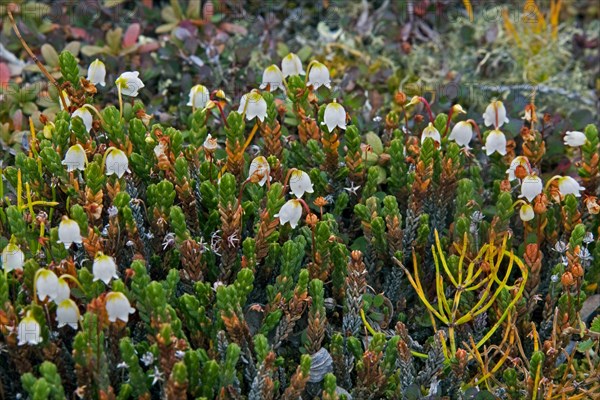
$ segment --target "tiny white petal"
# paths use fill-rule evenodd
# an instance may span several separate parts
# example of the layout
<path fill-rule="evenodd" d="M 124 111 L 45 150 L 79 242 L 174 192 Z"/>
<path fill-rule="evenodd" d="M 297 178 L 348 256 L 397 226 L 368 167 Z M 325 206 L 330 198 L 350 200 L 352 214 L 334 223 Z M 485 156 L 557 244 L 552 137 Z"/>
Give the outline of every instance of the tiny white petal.
<path fill-rule="evenodd" d="M 131 307 L 130 303 L 126 296 L 122 293 L 118 292 L 109 292 L 106 296 L 106 309 L 108 316 L 109 322 L 114 322 L 118 319 L 124 322 L 128 322 L 129 314 L 135 313 L 135 309 Z"/>
<path fill-rule="evenodd" d="M 57 293 L 56 297 L 53 299 L 56 304 L 60 304 L 62 301 L 70 298 L 70 288 L 67 281 L 64 278 L 60 277 L 62 278 L 58 278 L 58 282 Z"/>
<path fill-rule="evenodd" d="M 564 144 L 571 147 L 579 147 L 585 144 L 587 139 L 584 133 L 579 131 L 567 131 L 564 138 Z"/>
<path fill-rule="evenodd" d="M 128 160 L 127 156 L 123 151 L 118 149 L 113 148 L 106 151 L 110 152 L 106 156 L 105 165 L 106 169 L 105 170 L 107 177 L 115 173 L 120 179 L 128 169 Z"/>
<path fill-rule="evenodd" d="M 97 85 L 105 86 L 106 68 L 103 62 L 96 58 L 90 65 L 88 69 L 87 78 L 92 84 Z"/>
<path fill-rule="evenodd" d="M 203 146 L 206 150 L 211 151 L 213 151 L 217 149 L 218 143 L 216 138 L 213 138 L 211 134 L 208 134 L 203 144 Z"/>
<path fill-rule="evenodd" d="M 438 130 L 434 127 L 432 123 L 430 122 L 427 127 L 423 130 L 421 138 L 421 143 L 423 143 L 427 137 L 433 139 L 436 143 L 440 144 L 441 142 L 441 136 Z"/>
<path fill-rule="evenodd" d="M 71 117 L 72 119 L 76 117 L 77 117 L 81 118 L 88 133 L 92 129 L 93 121 L 93 116 L 90 110 L 86 107 L 81 107 L 73 112 Z"/>
<path fill-rule="evenodd" d="M 492 130 L 488 135 L 486 139 L 485 146 L 486 153 L 488 156 L 496 152 L 504 156 L 507 152 L 506 146 L 507 142 L 504 133 L 498 130 Z"/>
<path fill-rule="evenodd" d="M 67 165 L 67 171 L 71 172 L 75 170 L 85 170 L 85 166 L 87 162 L 87 158 L 84 148 L 79 144 L 75 144 L 68 149 L 62 162 L 62 165 Z"/>
<path fill-rule="evenodd" d="M 9 242 L 3 250 L 1 256 L 2 266 L 5 271 L 9 272 L 13 270 L 17 270 L 22 271 L 25 260 L 25 257 L 23 252 L 18 245 Z"/>
<path fill-rule="evenodd" d="M 139 90 L 145 86 L 139 77 L 139 72 L 135 71 L 129 71 L 121 74 L 114 83 L 121 89 L 121 93 L 128 96 L 135 97 L 139 94 Z"/>
<path fill-rule="evenodd" d="M 323 118 L 324 120 L 321 124 L 325 124 L 330 132 L 337 127 L 341 129 L 346 129 L 346 111 L 342 105 L 334 101 L 334 102 L 328 104 L 326 107 Z"/>
<path fill-rule="evenodd" d="M 295 53 L 290 53 L 282 59 L 282 71 L 284 78 L 293 75 L 304 75 L 305 71 L 303 70 L 302 63 L 300 59 Z"/>
<path fill-rule="evenodd" d="M 294 228 L 297 226 L 302 214 L 302 205 L 299 200 L 295 199 L 291 199 L 286 202 L 281 208 L 279 213 L 274 216 L 279 217 L 281 225 L 285 225 L 285 223 L 289 222 L 291 227 Z"/>
<path fill-rule="evenodd" d="M 533 175 L 527 175 L 523 180 L 521 186 L 521 195 L 518 197 L 525 197 L 530 203 L 537 196 L 542 193 L 543 187 L 543 183 L 541 178 L 537 176 Z"/>
<path fill-rule="evenodd" d="M 300 198 L 306 193 L 312 193 L 314 192 L 312 183 L 310 177 L 306 172 L 299 170 L 294 170 L 291 174 L 289 179 L 291 192 L 298 198 Z"/>

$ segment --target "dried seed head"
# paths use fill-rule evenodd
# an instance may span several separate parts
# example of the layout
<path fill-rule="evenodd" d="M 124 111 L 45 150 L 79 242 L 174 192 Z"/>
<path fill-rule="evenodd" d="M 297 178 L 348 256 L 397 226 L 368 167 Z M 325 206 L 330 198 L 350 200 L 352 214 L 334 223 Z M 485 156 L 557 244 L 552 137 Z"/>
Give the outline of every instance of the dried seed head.
<path fill-rule="evenodd" d="M 515 170 L 515 177 L 517 177 L 519 179 L 524 179 L 529 173 L 526 167 L 522 165 L 518 165 Z"/>
<path fill-rule="evenodd" d="M 395 94 L 394 99 L 394 100 L 397 104 L 402 105 L 406 103 L 407 97 L 405 93 L 401 91 L 399 91 Z"/>
<path fill-rule="evenodd" d="M 320 196 L 314 200 L 314 202 L 315 206 L 319 207 L 323 207 L 328 204 L 327 200 L 324 197 Z"/>
<path fill-rule="evenodd" d="M 500 184 L 500 190 L 503 192 L 510 192 L 511 190 L 511 184 L 509 180 L 507 179 L 503 180 L 502 180 Z"/>
<path fill-rule="evenodd" d="M 308 214 L 305 221 L 308 226 L 315 226 L 318 221 L 318 217 L 313 213 L 309 213 L 311 214 Z"/>
<path fill-rule="evenodd" d="M 581 264 L 577 263 L 571 267 L 571 272 L 574 278 L 579 278 L 583 277 L 584 273 L 584 270 Z"/>
<path fill-rule="evenodd" d="M 574 279 L 572 273 L 567 271 L 568 272 L 563 273 L 562 277 L 561 278 L 561 283 L 566 287 L 572 286 L 574 283 Z"/>
<path fill-rule="evenodd" d="M 541 193 L 535 198 L 534 203 L 534 212 L 537 214 L 542 214 L 546 213 L 547 209 L 547 198 L 545 194 Z"/>

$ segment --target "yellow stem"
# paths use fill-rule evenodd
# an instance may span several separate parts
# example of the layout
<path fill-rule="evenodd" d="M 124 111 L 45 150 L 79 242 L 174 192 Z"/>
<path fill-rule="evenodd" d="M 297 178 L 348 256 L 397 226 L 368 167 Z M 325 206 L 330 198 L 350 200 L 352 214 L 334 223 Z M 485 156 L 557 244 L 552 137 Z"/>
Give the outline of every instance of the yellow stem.
<path fill-rule="evenodd" d="M 118 90 L 118 94 L 120 113 L 120 118 L 124 117 L 123 116 L 123 105 L 121 88 L 121 84 L 119 83 L 117 86 Z"/>

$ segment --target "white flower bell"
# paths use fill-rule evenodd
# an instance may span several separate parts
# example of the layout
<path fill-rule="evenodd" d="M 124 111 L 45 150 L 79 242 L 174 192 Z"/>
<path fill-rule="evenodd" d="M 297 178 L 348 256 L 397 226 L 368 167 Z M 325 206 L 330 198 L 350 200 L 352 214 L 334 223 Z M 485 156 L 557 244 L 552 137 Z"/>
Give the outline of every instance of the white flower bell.
<path fill-rule="evenodd" d="M 518 167 L 522 167 L 526 169 L 528 175 L 530 175 L 532 171 L 531 172 L 530 164 L 526 156 L 517 156 L 512 160 L 509 169 L 505 171 L 507 172 L 509 181 L 512 181 L 518 178 L 515 174 Z"/>
<path fill-rule="evenodd" d="M 459 121 L 453 128 L 449 136 L 449 140 L 455 141 L 458 145 L 469 148 L 469 144 L 473 136 L 473 127 L 470 122 L 463 121 Z"/>
<path fill-rule="evenodd" d="M 328 104 L 325 109 L 324 115 L 322 124 L 326 125 L 330 132 L 337 127 L 344 130 L 346 129 L 346 112 L 343 106 L 335 101 Z"/>
<path fill-rule="evenodd" d="M 534 210 L 532 206 L 528 204 L 523 204 L 520 209 L 519 212 L 520 219 L 525 222 L 532 220 L 535 216 Z"/>
<path fill-rule="evenodd" d="M 297 198 L 301 198 L 305 193 L 312 193 L 314 192 L 312 183 L 310 177 L 306 172 L 296 169 L 290 173 L 289 183 L 291 191 Z"/>
<path fill-rule="evenodd" d="M 73 242 L 78 244 L 82 243 L 82 238 L 79 226 L 77 222 L 71 219 L 64 215 L 59 225 L 58 232 L 59 241 L 58 242 L 63 244 L 67 250 Z"/>
<path fill-rule="evenodd" d="M 8 243 L 6 247 L 2 250 L 1 256 L 2 266 L 6 273 L 15 270 L 23 271 L 23 267 L 25 259 L 24 253 L 19 246 L 13 243 Z"/>
<path fill-rule="evenodd" d="M 492 131 L 488 135 L 486 139 L 485 145 L 486 155 L 490 155 L 496 152 L 503 156 L 507 154 L 507 148 L 506 150 L 507 141 L 504 133 L 497 129 Z"/>
<path fill-rule="evenodd" d="M 558 187 L 560 192 L 563 197 L 569 194 L 573 194 L 577 197 L 581 197 L 581 191 L 585 191 L 585 187 L 581 186 L 575 179 L 569 176 L 558 177 Z"/>
<path fill-rule="evenodd" d="M 130 302 L 124 294 L 120 292 L 109 292 L 106 297 L 106 309 L 108 316 L 109 322 L 114 322 L 118 319 L 124 322 L 128 322 L 129 314 L 135 313 L 135 309 L 131 307 Z"/>
<path fill-rule="evenodd" d="M 128 159 L 126 154 L 122 150 L 114 148 L 109 148 L 108 153 L 105 157 L 105 165 L 106 167 L 105 172 L 107 176 L 115 174 L 120 178 L 128 171 Z"/>
<path fill-rule="evenodd" d="M 85 166 L 87 162 L 87 157 L 84 148 L 79 144 L 75 144 L 68 149 L 62 162 L 62 165 L 67 165 L 67 172 L 71 172 L 77 170 L 85 171 Z"/>
<path fill-rule="evenodd" d="M 281 225 L 285 225 L 285 223 L 289 222 L 291 227 L 294 228 L 297 226 L 302 214 L 302 205 L 299 199 L 291 199 L 286 202 L 281 208 L 279 213 L 274 216 L 279 217 Z"/>
<path fill-rule="evenodd" d="M 216 150 L 218 145 L 217 139 L 213 138 L 211 134 L 208 134 L 203 144 L 204 149 L 210 152 L 212 152 Z"/>
<path fill-rule="evenodd" d="M 247 120 L 251 120 L 257 117 L 262 123 L 267 114 L 267 104 L 263 97 L 257 92 L 253 91 L 242 96 L 238 110 L 239 113 L 245 113 Z"/>
<path fill-rule="evenodd" d="M 42 342 L 41 330 L 41 326 L 33 316 L 30 310 L 26 315 L 20 322 L 18 326 L 17 332 L 18 344 L 20 346 L 25 344 L 36 345 Z"/>
<path fill-rule="evenodd" d="M 89 109 L 86 107 L 81 107 L 79 108 L 73 112 L 71 117 L 72 119 L 76 117 L 77 117 L 81 118 L 88 133 L 89 133 L 92 128 L 93 124 L 93 116 Z"/>
<path fill-rule="evenodd" d="M 271 180 L 270 173 L 270 166 L 267 160 L 264 156 L 257 156 L 251 163 L 249 169 L 248 177 L 248 181 L 255 183 L 257 183 L 262 187 L 266 182 Z"/>
<path fill-rule="evenodd" d="M 140 72 L 134 71 L 129 71 L 121 74 L 114 83 L 120 88 L 122 94 L 133 97 L 135 97 L 139 94 L 139 90 L 145 86 L 141 79 L 138 77 Z"/>
<path fill-rule="evenodd" d="M 509 122 L 507 115 L 506 109 L 504 105 L 501 101 L 492 101 L 487 107 L 483 115 L 484 121 L 485 126 L 493 126 L 496 130 L 500 128 L 503 124 Z"/>
<path fill-rule="evenodd" d="M 523 180 L 521 186 L 521 195 L 518 197 L 524 197 L 530 202 L 537 196 L 542 193 L 543 187 L 542 179 L 540 177 L 533 175 L 527 175 Z"/>
<path fill-rule="evenodd" d="M 303 69 L 302 63 L 300 59 L 295 53 L 290 53 L 282 59 L 282 70 L 283 76 L 287 78 L 288 76 L 295 75 L 303 75 L 306 73 Z"/>
<path fill-rule="evenodd" d="M 59 277 L 58 279 L 57 294 L 55 298 L 53 299 L 56 304 L 60 304 L 63 300 L 71 298 L 70 297 L 70 288 L 67 281 L 63 277 Z"/>
<path fill-rule="evenodd" d="M 54 272 L 50 270 L 46 269 L 42 269 L 37 272 L 35 276 L 35 280 L 34 284 L 37 295 L 40 301 L 45 301 L 47 297 L 51 300 L 53 300 L 58 296 L 59 284 L 58 278 Z"/>
<path fill-rule="evenodd" d="M 106 284 L 110 282 L 112 278 L 118 278 L 117 271 L 117 267 L 113 257 L 106 255 L 99 251 L 94 258 L 93 267 L 93 274 L 94 276 L 93 281 L 100 280 Z"/>
<path fill-rule="evenodd" d="M 187 105 L 195 108 L 196 109 L 200 109 L 205 108 L 208 103 L 210 99 L 210 95 L 208 89 L 204 86 L 199 84 L 194 86 L 190 89 L 189 98 Z"/>
<path fill-rule="evenodd" d="M 87 76 L 87 80 L 91 82 L 92 84 L 97 85 L 105 86 L 106 68 L 104 63 L 98 59 L 97 59 L 92 62 L 88 68 Z"/>
<path fill-rule="evenodd" d="M 320 86 L 324 86 L 331 89 L 331 83 L 330 74 L 328 68 L 323 64 L 319 62 L 313 62 L 309 70 L 308 75 L 307 86 L 313 86 L 316 91 Z"/>
<path fill-rule="evenodd" d="M 430 122 L 427 127 L 423 130 L 421 138 L 421 144 L 424 143 L 424 142 L 426 138 L 430 138 L 434 140 L 437 144 L 441 144 L 441 136 L 438 130 L 434 127 L 432 123 Z"/>
<path fill-rule="evenodd" d="M 265 69 L 263 73 L 260 89 L 265 89 L 268 85 L 270 93 L 278 89 L 285 91 L 285 87 L 283 83 L 283 74 L 277 66 L 273 64 Z"/>
<path fill-rule="evenodd" d="M 564 138 L 564 144 L 571 147 L 579 147 L 585 144 L 585 143 L 587 139 L 584 133 L 579 131 L 567 131 Z"/>
<path fill-rule="evenodd" d="M 58 323 L 58 328 L 68 325 L 74 329 L 78 329 L 78 323 L 80 319 L 80 313 L 79 309 L 74 301 L 70 299 L 65 299 L 58 303 L 56 312 L 57 314 L 56 319 Z"/>

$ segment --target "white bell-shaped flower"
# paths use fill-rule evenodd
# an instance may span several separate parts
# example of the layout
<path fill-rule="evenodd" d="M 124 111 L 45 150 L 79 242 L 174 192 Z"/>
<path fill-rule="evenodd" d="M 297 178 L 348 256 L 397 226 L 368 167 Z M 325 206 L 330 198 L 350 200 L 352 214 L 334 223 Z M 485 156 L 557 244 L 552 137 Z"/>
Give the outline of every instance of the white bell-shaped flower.
<path fill-rule="evenodd" d="M 93 123 L 93 116 L 90 110 L 86 107 L 81 107 L 79 108 L 73 112 L 71 117 L 72 119 L 76 117 L 77 117 L 81 118 L 88 133 L 92 129 Z"/>
<path fill-rule="evenodd" d="M 36 345 L 42 342 L 41 327 L 30 311 L 28 311 L 26 315 L 19 323 L 17 330 L 18 345 L 20 346 L 25 344 Z"/>
<path fill-rule="evenodd" d="M 314 62 L 311 66 L 308 73 L 308 79 L 306 85 L 309 86 L 313 86 L 316 91 L 320 86 L 324 86 L 331 89 L 331 83 L 330 74 L 328 68 L 323 64 L 319 62 Z"/>
<path fill-rule="evenodd" d="M 281 208 L 279 213 L 274 216 L 279 217 L 281 225 L 285 225 L 285 223 L 289 222 L 291 227 L 294 228 L 297 226 L 300 219 L 302 215 L 302 205 L 300 201 L 296 199 L 291 199 L 286 202 Z"/>
<path fill-rule="evenodd" d="M 306 73 L 303 69 L 302 63 L 300 59 L 295 53 L 290 53 L 282 59 L 282 70 L 283 76 L 287 78 L 288 76 L 295 75 L 303 75 Z"/>
<path fill-rule="evenodd" d="M 113 257 L 106 255 L 99 251 L 94 258 L 93 267 L 93 274 L 94 276 L 93 281 L 100 280 L 106 284 L 110 282 L 112 278 L 118 278 L 117 271 L 117 267 Z"/>
<path fill-rule="evenodd" d="M 507 148 L 506 150 L 507 141 L 504 133 L 497 129 L 492 131 L 488 135 L 486 139 L 485 145 L 486 155 L 490 155 L 497 152 L 503 156 L 507 154 Z"/>
<path fill-rule="evenodd" d="M 493 126 L 496 130 L 500 128 L 503 124 L 509 122 L 507 115 L 506 109 L 504 105 L 501 101 L 492 101 L 487 107 L 483 115 L 484 121 L 485 126 Z"/>
<path fill-rule="evenodd" d="M 135 313 L 135 309 L 131 307 L 130 303 L 128 299 L 123 293 L 119 292 L 109 292 L 106 296 L 106 309 L 108 316 L 109 322 L 114 322 L 118 319 L 124 322 L 128 322 L 129 314 Z"/>
<path fill-rule="evenodd" d="M 68 149 L 62 162 L 62 165 L 67 165 L 67 172 L 71 172 L 75 170 L 85 170 L 85 166 L 87 162 L 87 157 L 84 148 L 79 144 L 75 144 Z"/>
<path fill-rule="evenodd" d="M 23 252 L 18 245 L 9 242 L 3 250 L 1 254 L 2 267 L 5 272 L 9 272 L 13 270 L 17 270 L 22 271 L 25 260 L 25 257 Z"/>
<path fill-rule="evenodd" d="M 523 204 L 520 209 L 519 212 L 520 219 L 525 222 L 532 220 L 535 216 L 534 210 L 532 206 L 528 204 Z"/>
<path fill-rule="evenodd" d="M 474 132 L 473 127 L 470 122 L 463 121 L 459 121 L 453 128 L 449 136 L 449 140 L 453 140 L 459 145 L 468 148 Z"/>
<path fill-rule="evenodd" d="M 569 194 L 572 194 L 578 197 L 582 196 L 580 192 L 585 191 L 585 187 L 581 186 L 575 179 L 569 176 L 566 176 L 558 178 L 558 187 L 560 192 L 563 197 Z"/>
<path fill-rule="evenodd" d="M 35 276 L 35 280 L 34 284 L 37 295 L 40 301 L 45 301 L 47 297 L 51 300 L 53 300 L 58 296 L 59 284 L 58 278 L 54 272 L 50 270 L 46 269 L 42 269 L 37 272 Z"/>
<path fill-rule="evenodd" d="M 128 171 L 128 158 L 126 154 L 122 150 L 114 148 L 110 148 L 106 156 L 105 163 L 105 172 L 107 176 L 116 174 L 119 179 Z"/>
<path fill-rule="evenodd" d="M 278 88 L 285 92 L 285 87 L 283 83 L 283 75 L 281 71 L 277 66 L 273 64 L 265 69 L 263 73 L 262 80 L 260 87 L 260 89 L 265 89 L 268 85 L 270 93 L 278 89 Z"/>
<path fill-rule="evenodd" d="M 537 176 L 533 175 L 527 175 L 523 180 L 521 186 L 521 195 L 518 197 L 525 197 L 530 203 L 537 196 L 542 193 L 543 187 L 543 183 L 541 178 Z"/>
<path fill-rule="evenodd" d="M 262 122 L 267 115 L 267 104 L 263 97 L 257 92 L 253 91 L 242 96 L 238 110 L 239 113 L 245 113 L 247 120 L 251 120 L 256 117 Z"/>
<path fill-rule="evenodd" d="M 257 183 L 262 187 L 267 181 L 271 179 L 270 174 L 270 166 L 267 160 L 264 156 L 257 156 L 251 163 L 249 169 L 248 177 L 248 181 L 255 183 Z"/>
<path fill-rule="evenodd" d="M 58 243 L 62 243 L 67 250 L 73 242 L 78 244 L 82 243 L 82 238 L 79 226 L 77 222 L 71 219 L 64 215 L 58 227 L 58 235 L 59 239 Z"/>
<path fill-rule="evenodd" d="M 139 94 L 139 90 L 145 86 L 141 79 L 138 77 L 140 72 L 134 71 L 129 71 L 121 74 L 114 83 L 120 88 L 122 94 L 133 97 L 135 97 Z"/>
<path fill-rule="evenodd" d="M 515 174 L 518 167 L 522 167 L 526 169 L 528 175 L 530 175 L 532 171 L 531 172 L 530 164 L 526 156 L 517 156 L 512 160 L 509 169 L 505 171 L 507 172 L 509 181 L 512 181 L 518 178 Z"/>
<path fill-rule="evenodd" d="M 332 132 L 335 127 L 340 127 L 338 128 L 346 130 L 346 112 L 343 106 L 335 101 L 328 104 L 325 109 L 322 124 L 326 125 L 329 131 Z"/>
<path fill-rule="evenodd" d="M 200 109 L 205 108 L 207 104 L 210 99 L 210 95 L 208 89 L 204 86 L 199 84 L 194 86 L 190 89 L 189 98 L 187 105 L 195 108 L 196 109 Z"/>
<path fill-rule="evenodd" d="M 429 138 L 433 139 L 436 143 L 440 144 L 441 142 L 441 136 L 438 130 L 434 127 L 432 123 L 430 122 L 427 127 L 423 130 L 421 137 L 421 145 L 426 140 L 424 139 Z"/>
<path fill-rule="evenodd" d="M 56 314 L 57 312 L 56 318 L 58 325 L 58 329 L 68 324 L 72 329 L 77 329 L 80 318 L 80 313 L 79 309 L 77 305 L 73 300 L 69 299 L 65 299 L 58 303 Z"/>
<path fill-rule="evenodd" d="M 63 300 L 71 298 L 70 297 L 70 288 L 68 284 L 67 280 L 62 277 L 58 277 L 58 285 L 57 294 L 55 298 L 53 299 L 56 304 L 60 304 Z"/>
<path fill-rule="evenodd" d="M 218 145 L 217 139 L 213 138 L 211 134 L 208 134 L 203 144 L 204 149 L 210 152 L 211 152 L 217 149 Z"/>
<path fill-rule="evenodd" d="M 584 133 L 579 131 L 567 131 L 564 138 L 564 144 L 571 147 L 579 147 L 585 144 L 585 143 L 587 139 Z"/>
<path fill-rule="evenodd" d="M 104 63 L 98 59 L 97 59 L 92 62 L 88 68 L 87 76 L 87 80 L 91 82 L 92 84 L 97 85 L 105 86 L 106 68 Z"/>
<path fill-rule="evenodd" d="M 312 193 L 314 192 L 312 183 L 310 177 L 306 172 L 296 169 L 292 171 L 289 180 L 290 190 L 297 198 L 301 198 L 305 193 Z"/>

